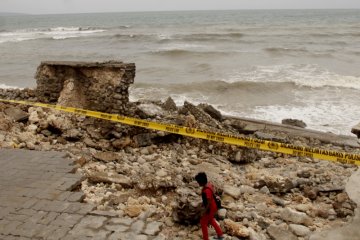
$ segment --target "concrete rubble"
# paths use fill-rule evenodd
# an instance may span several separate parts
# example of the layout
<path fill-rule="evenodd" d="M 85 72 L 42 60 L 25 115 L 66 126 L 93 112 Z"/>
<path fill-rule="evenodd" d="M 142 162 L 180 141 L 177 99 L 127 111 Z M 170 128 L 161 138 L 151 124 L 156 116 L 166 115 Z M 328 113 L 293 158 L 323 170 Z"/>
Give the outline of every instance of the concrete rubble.
<path fill-rule="evenodd" d="M 13 104 L 0 103 L 0 148 L 17 148 L 44 151 L 59 151 L 68 153 L 76 162 L 76 172 L 84 176 L 81 188 L 85 195 L 84 202 L 94 205 L 97 211 L 106 212 L 116 215 L 112 226 L 107 226 L 117 232 L 119 238 L 111 239 L 134 239 L 131 234 L 144 235 L 136 239 L 150 239 L 149 236 L 159 236 L 155 239 L 201 239 L 201 230 L 198 223 L 201 206 L 200 188 L 194 180 L 194 175 L 200 171 L 205 171 L 215 186 L 224 206 L 219 222 L 226 234 L 226 239 L 308 239 L 313 234 L 332 227 L 347 225 L 352 219 L 357 205 L 349 197 L 345 191 L 345 186 L 348 179 L 358 168 L 354 166 L 338 164 L 319 160 L 276 153 L 259 151 L 203 140 L 189 138 L 167 133 L 139 128 L 52 110 Z M 220 115 L 217 110 L 205 104 L 198 106 L 187 102 L 182 106 L 176 106 L 170 98 L 163 102 L 146 102 L 126 103 L 128 116 L 198 128 L 205 130 L 255 137 L 256 133 L 266 138 L 279 139 L 283 142 L 297 145 L 360 153 L 351 137 L 327 138 L 320 134 L 318 139 L 315 132 L 289 126 L 260 129 L 261 123 L 251 125 L 249 120 L 242 120 Z M 35 101 L 39 100 L 33 90 L 1 90 L 0 95 L 3 97 Z M 134 230 L 124 238 L 121 231 L 131 225 L 118 222 L 139 222 L 130 226 Z M 100 225 L 104 217 L 100 216 L 93 220 L 85 221 L 93 230 L 97 221 Z M 214 230 L 209 231 L 214 236 Z"/>

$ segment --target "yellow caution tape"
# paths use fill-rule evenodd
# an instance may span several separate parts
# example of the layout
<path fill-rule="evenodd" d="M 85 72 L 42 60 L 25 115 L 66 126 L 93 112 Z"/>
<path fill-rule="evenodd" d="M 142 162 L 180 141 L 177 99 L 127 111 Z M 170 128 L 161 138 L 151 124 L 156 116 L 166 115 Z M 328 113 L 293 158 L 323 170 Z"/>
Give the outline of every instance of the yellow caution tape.
<path fill-rule="evenodd" d="M 75 108 L 48 104 L 23 101 L 7 100 L 0 99 L 0 101 L 5 102 L 21 104 L 41 107 L 55 109 L 66 112 L 79 114 L 80 115 L 102 119 L 139 127 L 167 132 L 195 138 L 205 139 L 212 141 L 219 142 L 250 148 L 286 154 L 302 157 L 306 157 L 348 164 L 360 165 L 360 155 L 348 153 L 309 147 L 297 146 L 290 144 L 270 141 L 246 137 L 237 136 L 226 134 L 206 131 L 198 129 L 170 124 L 161 123 L 123 116 L 115 114 L 111 114 L 93 111 Z"/>

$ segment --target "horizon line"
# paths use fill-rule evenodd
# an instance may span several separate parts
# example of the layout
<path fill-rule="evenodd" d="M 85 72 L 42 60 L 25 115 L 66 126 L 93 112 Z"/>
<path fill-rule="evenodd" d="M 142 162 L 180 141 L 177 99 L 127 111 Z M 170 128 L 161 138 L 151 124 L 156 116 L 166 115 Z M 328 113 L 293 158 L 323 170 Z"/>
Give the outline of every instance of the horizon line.
<path fill-rule="evenodd" d="M 266 10 L 270 11 L 287 10 L 360 10 L 360 8 L 249 8 L 243 9 L 196 9 L 188 10 L 190 9 L 176 10 L 153 10 L 123 11 L 114 11 L 92 12 L 71 12 L 49 13 L 37 13 L 15 12 L 10 12 L 8 11 L 0 12 L 0 14 L 4 14 L 25 15 L 57 15 L 78 14 L 93 14 L 114 13 L 141 13 L 154 12 L 152 13 L 161 12 L 186 12 L 207 11 L 262 11 Z"/>

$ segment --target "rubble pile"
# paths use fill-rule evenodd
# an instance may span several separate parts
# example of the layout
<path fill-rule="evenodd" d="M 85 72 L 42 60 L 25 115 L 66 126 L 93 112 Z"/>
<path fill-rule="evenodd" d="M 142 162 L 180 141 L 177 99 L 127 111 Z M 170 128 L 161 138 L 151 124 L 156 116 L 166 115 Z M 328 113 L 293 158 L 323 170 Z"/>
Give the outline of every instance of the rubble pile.
<path fill-rule="evenodd" d="M 201 239 L 201 230 L 198 223 L 201 210 L 200 188 L 194 180 L 195 173 L 205 171 L 222 199 L 223 208 L 219 213 L 219 221 L 226 234 L 228 239 L 306 239 L 314 232 L 344 224 L 352 218 L 356 206 L 349 198 L 344 190 L 346 180 L 355 171 L 356 167 L 312 159 L 250 149 L 134 127 L 42 108 L 0 103 L 0 147 L 5 148 L 21 148 L 46 151 L 52 150 L 68 152 L 74 159 L 78 172 L 85 176 L 81 189 L 86 195 L 84 201 L 96 205 L 98 210 L 111 212 L 121 217 L 137 218 L 143 214 L 149 214 L 148 220 L 162 223 L 161 233 L 168 239 Z M 304 146 L 325 148 L 360 153 L 357 148 L 336 146 L 313 139 L 287 136 L 280 132 L 247 132 L 246 126 L 237 125 L 235 121 L 225 120 L 217 110 L 206 104 L 196 106 L 187 102 L 181 107 L 177 107 L 170 98 L 163 102 L 154 103 L 144 102 L 132 103 L 131 116 L 146 119 L 232 134 L 246 134 L 251 137 L 261 137 Z M 34 100 L 34 94 L 20 92 L 18 98 Z M 13 98 L 13 91 L 2 91 L 0 94 Z"/>

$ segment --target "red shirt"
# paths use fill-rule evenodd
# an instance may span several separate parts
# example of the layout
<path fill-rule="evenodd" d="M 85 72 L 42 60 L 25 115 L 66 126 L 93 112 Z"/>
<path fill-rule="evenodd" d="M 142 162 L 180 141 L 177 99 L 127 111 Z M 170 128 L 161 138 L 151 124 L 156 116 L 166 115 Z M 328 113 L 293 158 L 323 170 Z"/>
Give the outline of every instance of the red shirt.
<path fill-rule="evenodd" d="M 209 204 L 210 213 L 215 214 L 218 209 L 217 208 L 216 203 L 214 198 L 214 194 L 215 190 L 213 185 L 210 183 L 208 183 L 203 187 L 202 192 L 202 197 L 204 206 L 207 206 L 205 205 Z"/>

